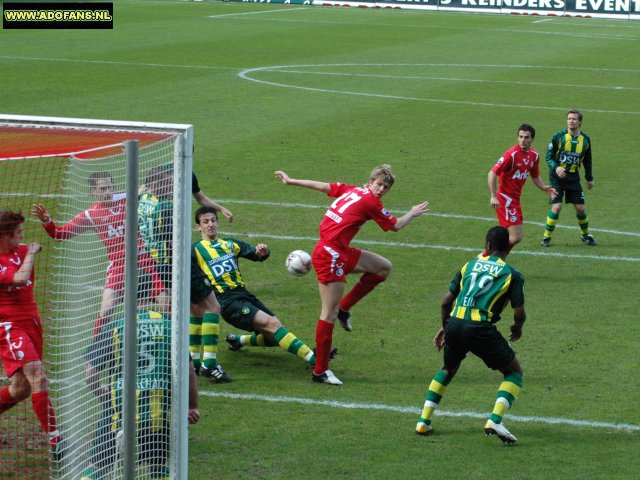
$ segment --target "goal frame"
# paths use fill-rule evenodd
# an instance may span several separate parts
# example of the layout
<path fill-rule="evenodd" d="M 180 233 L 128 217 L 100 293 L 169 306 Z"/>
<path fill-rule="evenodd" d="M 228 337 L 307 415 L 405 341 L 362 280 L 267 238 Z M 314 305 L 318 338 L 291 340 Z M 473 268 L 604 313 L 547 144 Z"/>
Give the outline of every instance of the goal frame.
<path fill-rule="evenodd" d="M 94 119 L 0 114 L 0 123 L 64 129 L 124 130 L 174 133 L 178 135 L 174 153 L 173 185 L 181 188 L 174 188 L 173 207 L 173 240 L 171 316 L 172 332 L 171 362 L 172 404 L 171 428 L 172 445 L 170 457 L 171 477 L 175 479 L 188 478 L 188 421 L 189 367 L 188 332 L 190 269 L 191 225 L 191 197 L 193 150 L 193 124 L 122 121 Z M 133 418 L 133 422 L 124 422 L 124 468 L 125 478 L 134 478 L 136 459 L 135 434 L 127 434 L 127 428 L 135 430 L 136 326 L 137 307 L 135 295 L 125 294 L 124 305 L 126 338 L 125 353 L 125 385 L 132 380 L 133 390 L 132 395 L 124 394 L 124 419 Z M 125 232 L 126 253 L 125 260 L 125 292 L 137 292 L 137 199 L 139 172 L 137 141 L 124 141 L 127 165 L 126 191 L 127 195 L 127 226 Z M 132 354 L 127 344 L 133 345 L 133 358 L 127 357 Z"/>

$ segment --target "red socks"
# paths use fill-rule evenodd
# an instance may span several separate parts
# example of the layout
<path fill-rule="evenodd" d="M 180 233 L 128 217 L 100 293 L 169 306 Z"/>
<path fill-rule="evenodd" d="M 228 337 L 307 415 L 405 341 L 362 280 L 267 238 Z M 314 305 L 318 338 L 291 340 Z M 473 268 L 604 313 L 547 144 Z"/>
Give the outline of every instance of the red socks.
<path fill-rule="evenodd" d="M 340 303 L 340 309 L 348 311 L 359 301 L 372 291 L 376 286 L 385 281 L 385 278 L 377 274 L 372 274 L 368 273 L 362 275 L 358 282 L 356 283 L 348 294 L 344 296 Z"/>
<path fill-rule="evenodd" d="M 38 418 L 43 429 L 46 432 L 50 435 L 54 433 L 54 438 L 50 438 L 50 442 L 56 443 L 58 439 L 55 435 L 58 429 L 51 402 L 49 398 L 48 391 L 42 391 L 32 395 L 33 410 Z"/>
<path fill-rule="evenodd" d="M 315 355 L 316 359 L 314 369 L 314 375 L 320 375 L 328 369 L 329 365 L 333 331 L 335 324 L 319 319 L 316 328 L 316 350 Z"/>

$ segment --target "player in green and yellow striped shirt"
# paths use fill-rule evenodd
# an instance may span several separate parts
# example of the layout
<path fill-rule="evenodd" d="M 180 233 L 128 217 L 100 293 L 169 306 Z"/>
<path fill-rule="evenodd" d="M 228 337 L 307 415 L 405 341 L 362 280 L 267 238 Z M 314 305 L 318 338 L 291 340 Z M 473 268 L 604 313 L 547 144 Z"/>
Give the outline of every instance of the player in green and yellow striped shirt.
<path fill-rule="evenodd" d="M 148 465 L 151 478 L 166 478 L 168 474 L 168 463 L 170 440 L 171 391 L 171 323 L 169 317 L 155 310 L 144 300 L 146 285 L 143 278 L 139 285 L 139 308 L 136 321 L 137 337 L 136 395 L 137 399 L 136 413 L 138 441 L 138 461 Z M 82 479 L 104 479 L 118 457 L 117 434 L 122 431 L 122 419 L 124 330 L 125 318 L 120 318 L 104 325 L 86 352 L 85 378 L 90 389 L 97 397 L 103 408 L 103 415 L 90 450 L 92 465 L 83 472 Z M 109 386 L 100 386 L 102 379 Z"/>
<path fill-rule="evenodd" d="M 275 314 L 257 298 L 247 290 L 239 268 L 239 258 L 262 262 L 270 256 L 269 248 L 263 243 L 253 246 L 235 239 L 219 239 L 218 234 L 218 222 L 216 208 L 202 207 L 195 212 L 195 221 L 202 237 L 201 241 L 194 244 L 192 252 L 193 262 L 206 276 L 213 288 L 220 305 L 223 319 L 238 328 L 253 333 L 249 335 L 228 334 L 227 339 L 231 350 L 237 350 L 245 346 L 265 346 L 269 347 L 278 345 L 285 350 L 296 355 L 311 365 L 315 363 L 315 353 L 296 336 L 285 328 Z"/>
<path fill-rule="evenodd" d="M 427 435 L 432 433 L 431 423 L 433 414 L 440 402 L 446 388 L 454 377 L 466 355 L 470 352 L 481 358 L 489 368 L 500 371 L 504 377 L 498 391 L 494 409 L 485 426 L 485 435 L 496 435 L 504 442 L 510 444 L 517 442 L 517 438 L 507 430 L 502 421 L 505 413 L 512 405 L 522 387 L 522 369 L 511 346 L 495 326 L 507 302 L 514 308 L 514 319 L 509 340 L 514 341 L 521 337 L 523 324 L 526 318 L 524 306 L 524 279 L 518 271 L 504 261 L 509 249 L 509 231 L 503 227 L 492 227 L 486 235 L 485 252 L 489 252 L 488 256 L 477 257 L 466 263 L 455 276 L 441 305 L 442 326 L 433 341 L 437 352 L 444 348 L 444 366 L 438 371 L 429 385 L 421 416 L 416 426 L 416 434 Z"/>
<path fill-rule="evenodd" d="M 148 172 L 145 184 L 146 189 L 140 196 L 138 200 L 138 224 L 140 236 L 145 250 L 154 261 L 157 270 L 166 288 L 171 289 L 172 240 L 173 226 L 173 211 L 171 170 L 165 165 L 152 167 Z"/>
<path fill-rule="evenodd" d="M 546 160 L 550 170 L 549 175 L 551 186 L 557 191 L 557 195 L 550 200 L 551 208 L 547 215 L 544 235 L 540 245 L 544 247 L 550 247 L 551 239 L 561 212 L 563 197 L 566 203 L 572 203 L 575 208 L 577 221 L 581 232 L 581 240 L 592 247 L 598 244 L 589 231 L 589 218 L 585 209 L 584 192 L 580 183 L 579 169 L 583 164 L 588 190 L 593 189 L 594 181 L 592 173 L 592 158 L 591 141 L 588 135 L 581 131 L 583 115 L 580 110 L 568 110 L 567 115 L 567 128 L 555 132 L 547 150 Z"/>
<path fill-rule="evenodd" d="M 171 396 L 172 385 L 171 368 L 172 330 L 170 318 L 157 310 L 150 300 L 150 277 L 144 273 L 139 276 L 138 291 L 138 310 L 136 318 L 137 354 L 136 377 L 136 390 L 137 406 L 136 413 L 138 442 L 137 461 L 146 464 L 151 479 L 168 479 L 170 474 L 168 465 L 170 444 Z M 122 408 L 124 363 L 125 318 L 119 318 L 104 325 L 85 353 L 85 380 L 89 389 L 96 397 L 102 409 L 102 415 L 88 453 L 90 464 L 82 473 L 81 480 L 105 480 L 116 473 L 108 474 L 118 459 L 118 436 L 123 431 L 122 418 Z M 199 418 L 197 380 L 190 364 L 188 424 L 198 423 Z"/>

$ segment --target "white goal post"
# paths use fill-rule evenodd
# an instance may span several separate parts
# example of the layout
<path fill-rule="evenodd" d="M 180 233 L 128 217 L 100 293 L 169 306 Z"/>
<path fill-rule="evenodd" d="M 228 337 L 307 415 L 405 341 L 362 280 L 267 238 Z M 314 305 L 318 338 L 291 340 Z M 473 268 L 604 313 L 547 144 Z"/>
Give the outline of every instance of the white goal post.
<path fill-rule="evenodd" d="M 49 467 L 50 479 L 75 479 L 92 472 L 98 478 L 145 478 L 162 473 L 176 479 L 188 478 L 187 418 L 188 408 L 188 353 L 193 125 L 10 115 L 0 115 L 0 210 L 20 211 L 25 218 L 23 243 L 39 242 L 43 247 L 35 262 L 35 292 L 44 331 L 44 363 L 49 379 L 49 391 L 58 428 L 64 441 L 63 458 L 52 457 Z M 30 478 L 28 468 L 16 467 L 16 478 Z"/>

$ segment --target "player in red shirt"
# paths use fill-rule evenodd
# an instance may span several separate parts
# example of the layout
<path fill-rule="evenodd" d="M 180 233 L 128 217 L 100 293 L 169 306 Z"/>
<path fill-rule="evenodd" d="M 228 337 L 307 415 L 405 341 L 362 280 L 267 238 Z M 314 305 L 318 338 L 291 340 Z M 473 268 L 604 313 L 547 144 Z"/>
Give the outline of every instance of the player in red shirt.
<path fill-rule="evenodd" d="M 108 171 L 93 172 L 89 177 L 90 192 L 96 199 L 95 203 L 72 219 L 69 223 L 59 226 L 53 221 L 45 208 L 40 204 L 35 204 L 33 214 L 41 220 L 49 236 L 58 241 L 66 240 L 89 230 L 95 231 L 105 246 L 109 263 L 101 307 L 94 329 L 94 336 L 98 333 L 102 325 L 108 321 L 123 296 L 125 284 L 125 237 L 126 197 L 124 193 L 114 193 L 112 176 Z M 152 258 L 145 250 L 139 237 L 139 247 L 138 270 L 144 270 L 152 279 L 152 297 L 156 299 L 157 304 L 165 307 L 170 305 L 170 299 L 157 272 Z"/>
<path fill-rule="evenodd" d="M 33 409 L 43 429 L 49 436 L 49 443 L 55 459 L 60 459 L 62 455 L 62 438 L 59 432 L 48 390 L 48 380 L 42 364 L 43 348 L 43 336 L 41 322 L 33 294 L 34 284 L 34 268 L 35 255 L 41 251 L 41 247 L 38 243 L 22 244 L 24 217 L 19 213 L 8 211 L 0 211 L 0 357 L 7 377 L 11 379 L 11 383 L 0 390 L 0 415 L 31 395 Z"/>
<path fill-rule="evenodd" d="M 500 225 L 507 228 L 509 232 L 509 251 L 522 240 L 522 230 L 523 216 L 520 201 L 522 189 L 529 175 L 537 187 L 548 194 L 552 198 L 557 194 L 554 188 L 545 184 L 539 175 L 539 153 L 531 146 L 535 135 L 535 128 L 528 124 L 522 124 L 518 129 L 518 143 L 503 154 L 488 173 L 488 182 L 491 206 L 496 209 L 497 217 Z M 499 186 L 496 191 L 496 178 Z"/>
<path fill-rule="evenodd" d="M 350 309 L 389 276 L 392 264 L 388 259 L 372 252 L 350 247 L 350 242 L 366 221 L 373 220 L 385 231 L 398 231 L 407 225 L 410 221 L 428 211 L 428 201 L 414 206 L 403 216 L 396 218 L 384 208 L 381 199 L 390 189 L 396 179 L 389 165 L 381 165 L 373 170 L 365 186 L 361 187 L 339 183 L 329 183 L 311 180 L 292 179 L 284 171 L 276 171 L 274 175 L 287 185 L 305 187 L 322 192 L 336 199 L 326 212 L 320 226 L 320 238 L 312 252 L 312 263 L 318 279 L 322 307 L 316 330 L 316 361 L 312 378 L 314 382 L 341 386 L 341 381 L 328 369 L 335 322 L 337 318 L 345 330 L 351 331 Z M 343 297 L 346 278 L 348 273 L 363 273 L 361 277 L 348 294 Z"/>

